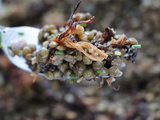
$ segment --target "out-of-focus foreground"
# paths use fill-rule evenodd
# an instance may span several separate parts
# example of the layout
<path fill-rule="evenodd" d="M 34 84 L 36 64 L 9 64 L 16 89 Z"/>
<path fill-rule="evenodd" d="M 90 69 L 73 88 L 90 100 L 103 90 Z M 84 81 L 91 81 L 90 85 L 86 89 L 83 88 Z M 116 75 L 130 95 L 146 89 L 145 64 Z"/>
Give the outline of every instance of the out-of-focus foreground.
<path fill-rule="evenodd" d="M 70 84 L 69 82 L 53 81 L 49 81 L 39 75 L 36 82 L 32 82 L 33 78 L 30 74 L 17 68 L 11 64 L 1 50 L 0 55 L 0 120 L 57 120 L 160 120 L 160 63 L 160 48 L 159 50 L 160 42 L 160 0 L 129 0 L 131 1 L 123 0 L 84 0 L 77 12 L 89 12 L 97 18 L 89 25 L 89 29 L 95 28 L 102 31 L 107 26 L 115 29 L 119 34 L 124 33 L 130 37 L 135 37 L 142 45 L 135 63 L 127 63 L 127 67 L 123 70 L 124 72 L 123 76 L 115 82 L 115 86 L 120 85 L 121 87 L 119 91 L 115 91 L 105 83 L 102 88 L 97 89 L 98 84 L 93 81 Z M 40 28 L 44 25 L 49 24 L 54 24 L 58 26 L 64 25 L 68 19 L 71 12 L 78 0 L 4 0 L 0 1 L 0 24 L 6 26 L 31 26 Z"/>

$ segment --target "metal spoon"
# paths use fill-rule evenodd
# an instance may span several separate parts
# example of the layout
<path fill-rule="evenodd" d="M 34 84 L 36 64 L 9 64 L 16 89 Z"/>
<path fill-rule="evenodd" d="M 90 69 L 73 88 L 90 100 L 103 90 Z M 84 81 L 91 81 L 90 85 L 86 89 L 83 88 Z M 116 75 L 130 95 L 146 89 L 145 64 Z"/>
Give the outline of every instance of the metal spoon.
<path fill-rule="evenodd" d="M 25 43 L 31 43 L 35 44 L 38 49 L 41 46 L 38 43 L 38 36 L 40 29 L 32 27 L 23 26 L 19 27 L 5 27 L 0 25 L 0 29 L 2 36 L 1 34 L 2 44 L 1 42 L 2 48 L 5 54 L 12 63 L 19 68 L 26 71 L 31 72 L 31 70 L 26 63 L 25 59 L 22 57 L 17 56 L 17 55 L 13 57 L 8 53 L 8 46 L 9 46 L 11 41 L 16 40 L 22 38 L 27 42 Z M 17 33 L 22 32 L 25 34 L 22 36 Z"/>

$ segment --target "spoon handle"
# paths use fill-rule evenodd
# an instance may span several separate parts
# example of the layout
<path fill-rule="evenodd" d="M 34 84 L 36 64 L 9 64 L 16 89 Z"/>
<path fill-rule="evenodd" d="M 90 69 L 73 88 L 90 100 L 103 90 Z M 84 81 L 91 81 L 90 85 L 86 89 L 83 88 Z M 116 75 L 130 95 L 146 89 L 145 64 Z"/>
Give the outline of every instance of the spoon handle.
<path fill-rule="evenodd" d="M 0 26 L 0 30 L 3 31 L 6 27 L 1 25 Z"/>
<path fill-rule="evenodd" d="M 7 27 L 0 25 L 0 31 L 4 31 L 5 32 L 9 30 L 10 28 L 11 27 Z"/>

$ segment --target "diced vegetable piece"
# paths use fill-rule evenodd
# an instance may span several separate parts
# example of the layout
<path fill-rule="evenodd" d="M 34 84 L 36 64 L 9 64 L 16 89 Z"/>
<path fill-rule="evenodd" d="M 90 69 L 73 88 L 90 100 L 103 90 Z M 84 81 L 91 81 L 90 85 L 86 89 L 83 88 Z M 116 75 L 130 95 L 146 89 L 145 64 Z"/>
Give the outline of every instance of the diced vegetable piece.
<path fill-rule="evenodd" d="M 80 24 L 80 26 L 86 27 L 88 25 L 84 24 Z"/>
<path fill-rule="evenodd" d="M 24 35 L 24 32 L 18 32 L 18 35 Z"/>
<path fill-rule="evenodd" d="M 22 56 L 23 54 L 22 50 L 19 50 L 18 52 L 18 56 Z"/>
<path fill-rule="evenodd" d="M 62 51 L 55 51 L 55 54 L 63 55 L 65 53 Z"/>
<path fill-rule="evenodd" d="M 74 83 L 74 79 L 70 79 L 69 83 L 70 81 L 70 84 L 72 84 Z"/>
<path fill-rule="evenodd" d="M 50 37 L 53 38 L 56 36 L 53 34 L 51 34 Z"/>
<path fill-rule="evenodd" d="M 76 74 L 73 73 L 70 75 L 71 79 L 75 79 L 76 78 Z"/>
<path fill-rule="evenodd" d="M 141 44 L 136 44 L 138 45 L 132 45 L 132 48 L 141 48 Z"/>
<path fill-rule="evenodd" d="M 101 70 L 97 70 L 96 73 L 100 74 L 102 71 Z"/>
<path fill-rule="evenodd" d="M 114 55 L 116 55 L 120 56 L 121 54 L 121 52 L 120 51 L 116 51 L 115 50 Z"/>

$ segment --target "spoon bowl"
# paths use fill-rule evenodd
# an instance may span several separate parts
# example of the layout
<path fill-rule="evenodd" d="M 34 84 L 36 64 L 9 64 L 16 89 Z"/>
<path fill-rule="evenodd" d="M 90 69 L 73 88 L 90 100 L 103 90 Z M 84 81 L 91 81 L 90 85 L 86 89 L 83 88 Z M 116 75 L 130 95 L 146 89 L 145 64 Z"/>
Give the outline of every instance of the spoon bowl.
<path fill-rule="evenodd" d="M 16 39 L 21 39 L 26 40 L 24 41 L 28 44 L 32 43 L 36 45 L 37 49 L 41 47 L 40 46 L 38 43 L 38 36 L 40 29 L 32 27 L 23 26 L 19 27 L 4 27 L 0 26 L 0 30 L 2 34 L 2 43 L 1 43 L 3 47 L 2 48 L 5 54 L 12 63 L 19 68 L 26 71 L 31 72 L 32 72 L 31 70 L 26 63 L 26 60 L 22 57 L 16 55 L 13 57 L 9 54 L 8 49 L 9 44 L 10 46 L 11 41 L 18 40 Z M 23 35 L 19 35 L 18 33 L 23 33 Z"/>

